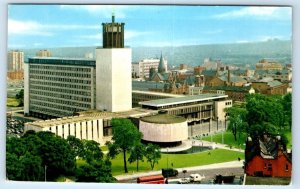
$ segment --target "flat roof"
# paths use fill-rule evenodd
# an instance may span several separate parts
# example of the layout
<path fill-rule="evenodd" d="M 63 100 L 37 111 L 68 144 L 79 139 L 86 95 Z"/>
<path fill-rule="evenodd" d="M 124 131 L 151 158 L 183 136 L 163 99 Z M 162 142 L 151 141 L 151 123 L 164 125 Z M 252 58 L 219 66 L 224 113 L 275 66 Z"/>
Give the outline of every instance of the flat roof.
<path fill-rule="evenodd" d="M 134 108 L 132 109 L 127 111 L 121 112 L 107 112 L 95 110 L 89 110 L 81 112 L 80 111 L 78 116 L 71 116 L 54 119 L 44 120 L 25 123 L 25 125 L 34 126 L 44 128 L 42 127 L 47 127 L 61 125 L 69 123 L 75 123 L 84 121 L 88 121 L 100 119 L 124 118 L 135 117 L 140 117 L 149 115 L 153 115 L 157 114 L 157 111 L 140 108 Z"/>
<path fill-rule="evenodd" d="M 184 117 L 172 115 L 166 114 L 158 114 L 156 115 L 148 116 L 141 118 L 142 121 L 150 123 L 163 124 L 164 124 L 181 123 L 186 121 L 186 119 Z"/>
<path fill-rule="evenodd" d="M 143 105 L 155 107 L 159 107 L 171 105 L 182 104 L 187 103 L 198 102 L 202 101 L 218 99 L 223 98 L 227 98 L 228 96 L 229 95 L 217 94 L 201 94 L 199 95 L 192 95 L 181 97 L 173 98 L 169 98 L 153 100 L 147 101 L 139 102 L 140 105 Z"/>
<path fill-rule="evenodd" d="M 176 94 L 166 93 L 158 92 L 148 91 L 132 90 L 132 93 L 141 94 L 155 95 L 165 97 L 173 97 L 175 98 L 182 97 L 185 95 Z"/>
<path fill-rule="evenodd" d="M 66 58 L 56 57 L 31 57 L 29 58 L 28 59 L 28 64 L 42 64 L 59 65 L 66 65 L 83 66 L 90 66 L 95 67 L 96 63 L 96 61 L 95 59 L 79 58 L 70 58 L 64 57 Z"/>

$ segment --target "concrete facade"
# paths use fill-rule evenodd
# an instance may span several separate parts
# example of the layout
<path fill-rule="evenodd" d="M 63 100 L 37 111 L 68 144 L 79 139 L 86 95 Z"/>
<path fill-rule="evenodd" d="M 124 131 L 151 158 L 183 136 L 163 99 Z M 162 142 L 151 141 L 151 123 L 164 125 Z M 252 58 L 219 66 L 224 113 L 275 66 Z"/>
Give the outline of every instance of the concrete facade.
<path fill-rule="evenodd" d="M 188 139 L 188 129 L 187 122 L 173 123 L 163 124 L 151 123 L 140 120 L 139 129 L 143 134 L 143 140 L 154 142 L 176 142 L 186 140 Z"/>
<path fill-rule="evenodd" d="M 45 119 L 49 118 L 69 116 L 77 112 L 95 108 L 95 72 L 95 61 L 82 59 L 45 58 L 29 58 L 29 63 L 26 63 L 24 67 L 25 71 L 24 78 L 24 114 Z"/>
<path fill-rule="evenodd" d="M 132 108 L 132 94 L 131 71 L 131 49 L 127 48 L 114 48 L 110 49 L 98 48 L 96 51 L 96 94 L 97 98 L 96 105 L 96 109 L 104 111 L 117 112 L 129 110 Z"/>

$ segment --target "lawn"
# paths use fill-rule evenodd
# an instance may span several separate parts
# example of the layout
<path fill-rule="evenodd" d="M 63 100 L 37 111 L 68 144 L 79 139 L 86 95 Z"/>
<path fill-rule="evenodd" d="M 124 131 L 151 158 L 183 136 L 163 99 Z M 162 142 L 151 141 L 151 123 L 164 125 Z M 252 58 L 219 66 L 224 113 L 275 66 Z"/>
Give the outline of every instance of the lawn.
<path fill-rule="evenodd" d="M 20 103 L 19 100 L 18 100 L 15 98 L 13 98 L 7 97 L 7 106 L 10 107 L 18 107 Z"/>
<path fill-rule="evenodd" d="M 177 168 L 197 166 L 206 165 L 210 164 L 217 163 L 232 161 L 237 160 L 239 156 L 242 160 L 244 157 L 244 153 L 236 152 L 227 150 L 219 149 L 211 150 L 209 155 L 208 151 L 204 152 L 197 153 L 191 154 L 162 154 L 162 158 L 160 159 L 159 163 L 155 165 L 154 170 L 160 170 L 167 167 L 167 160 L 168 162 L 168 167 L 172 167 L 173 162 L 173 168 Z M 116 158 L 112 160 L 112 173 L 114 176 L 124 174 L 123 161 L 123 157 L 120 153 Z M 139 172 L 151 171 L 150 165 L 146 160 L 139 163 Z M 136 172 L 136 162 L 132 163 L 133 164 L 128 163 L 128 172 L 131 173 Z"/>
<path fill-rule="evenodd" d="M 287 178 L 273 177 L 255 177 L 247 176 L 246 179 L 246 185 L 289 185 L 291 181 L 291 178 Z"/>
<path fill-rule="evenodd" d="M 240 139 L 238 135 L 237 136 L 237 141 L 234 140 L 234 137 L 232 133 L 227 131 L 228 132 L 224 132 L 223 136 L 224 140 L 224 144 L 226 144 L 233 147 L 240 148 L 244 149 L 245 147 L 246 138 L 247 134 L 246 133 L 242 133 Z M 219 134 L 216 134 L 211 137 L 212 136 L 203 137 L 202 139 L 210 142 L 212 137 L 212 141 L 218 143 L 222 143 L 222 133 L 217 133 Z"/>

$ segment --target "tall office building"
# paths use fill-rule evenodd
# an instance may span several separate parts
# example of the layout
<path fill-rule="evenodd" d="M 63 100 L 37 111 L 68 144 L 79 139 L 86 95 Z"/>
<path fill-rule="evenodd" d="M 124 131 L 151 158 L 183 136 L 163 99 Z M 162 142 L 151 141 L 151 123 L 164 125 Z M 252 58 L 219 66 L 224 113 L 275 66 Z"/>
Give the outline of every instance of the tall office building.
<path fill-rule="evenodd" d="M 50 51 L 46 50 L 39 50 L 36 54 L 37 57 L 51 57 L 52 56 Z"/>
<path fill-rule="evenodd" d="M 134 63 L 132 63 L 133 68 L 132 71 L 133 75 L 142 78 L 149 79 L 150 77 L 150 69 L 153 68 L 157 71 L 160 63 L 161 61 L 161 59 L 157 59 L 158 58 L 154 59 L 144 59 L 138 62 Z M 167 71 L 167 60 L 163 59 L 162 60 L 164 65 L 165 71 Z"/>
<path fill-rule="evenodd" d="M 131 71 L 131 60 L 132 54 L 130 48 L 124 48 L 124 23 L 116 23 L 113 14 L 111 23 L 103 23 L 103 48 L 96 48 L 96 97 L 96 109 L 104 111 L 115 112 L 130 110 L 132 107 L 132 94 Z"/>
<path fill-rule="evenodd" d="M 36 117 L 47 118 L 68 116 L 72 115 L 76 112 L 83 111 L 90 109 L 95 109 L 95 88 L 96 68 L 95 60 L 70 58 L 40 57 L 29 58 L 28 63 L 25 63 L 24 70 L 24 114 Z"/>
<path fill-rule="evenodd" d="M 16 50 L 12 50 L 14 51 L 9 51 L 8 54 L 8 71 L 21 71 L 23 70 L 24 58 L 24 52 Z"/>

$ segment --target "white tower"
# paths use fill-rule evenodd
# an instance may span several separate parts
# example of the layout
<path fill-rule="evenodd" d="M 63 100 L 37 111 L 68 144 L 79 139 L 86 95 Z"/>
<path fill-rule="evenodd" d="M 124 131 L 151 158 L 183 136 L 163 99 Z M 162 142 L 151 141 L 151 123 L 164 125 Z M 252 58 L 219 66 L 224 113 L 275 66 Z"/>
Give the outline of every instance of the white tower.
<path fill-rule="evenodd" d="M 103 23 L 103 48 L 97 48 L 96 51 L 96 109 L 99 110 L 113 112 L 117 112 L 130 110 L 132 107 L 132 92 L 131 69 L 131 60 L 132 55 L 130 48 L 124 48 L 124 23 L 114 23 L 114 14 L 112 17 L 112 23 Z"/>

